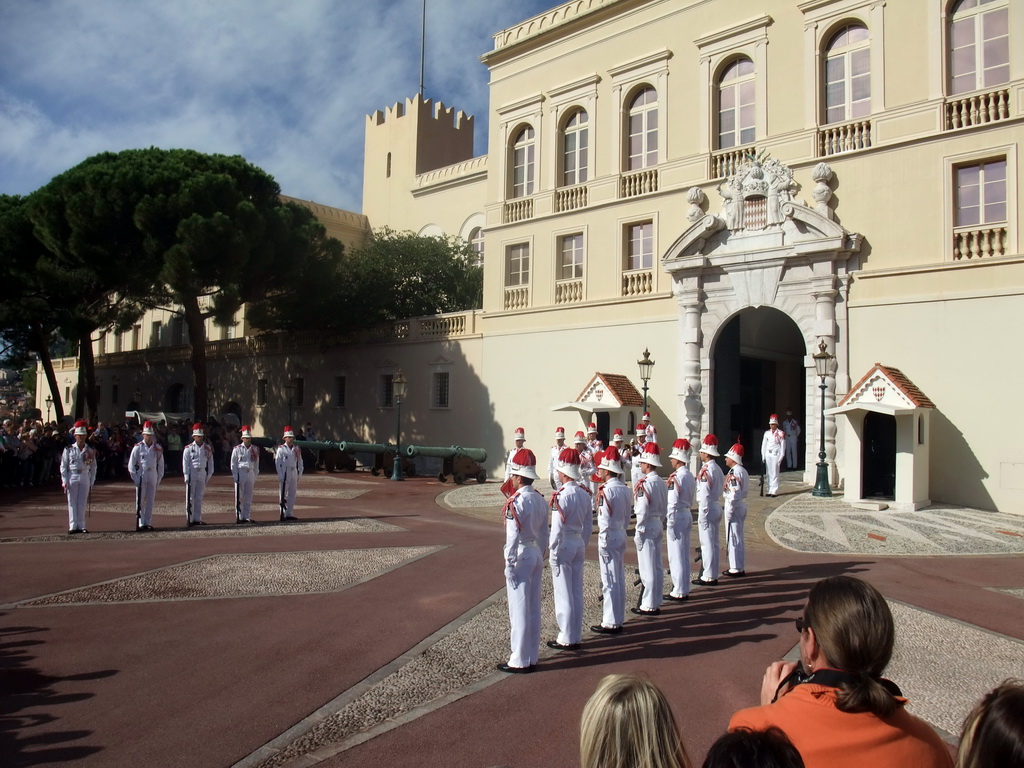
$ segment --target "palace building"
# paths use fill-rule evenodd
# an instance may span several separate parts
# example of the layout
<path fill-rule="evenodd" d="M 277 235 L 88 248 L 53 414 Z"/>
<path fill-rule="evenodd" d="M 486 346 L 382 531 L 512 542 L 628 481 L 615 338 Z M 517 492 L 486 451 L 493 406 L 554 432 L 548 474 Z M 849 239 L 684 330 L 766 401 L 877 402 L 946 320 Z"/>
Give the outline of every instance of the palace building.
<path fill-rule="evenodd" d="M 480 56 L 489 79 L 488 154 L 474 155 L 474 118 L 417 95 L 366 118 L 362 212 L 348 212 L 308 203 L 334 236 L 355 246 L 375 227 L 459 235 L 475 246 L 484 266 L 484 302 L 481 310 L 403 321 L 357 338 L 251 333 L 242 315 L 233 328 L 212 328 L 208 351 L 214 412 L 234 412 L 260 432 L 278 436 L 285 421 L 314 423 L 319 437 L 393 443 L 397 417 L 391 382 L 400 370 L 409 383 L 401 408 L 402 443 L 485 447 L 491 476 L 498 475 L 515 427 L 525 427 L 528 446 L 543 460 L 558 425 L 572 433 L 594 420 L 605 442 L 616 426 L 632 432 L 646 404 L 663 443 L 715 433 L 726 446 L 740 438 L 753 468 L 769 415 L 791 413 L 801 422 L 800 465 L 813 484 L 822 434 L 831 485 L 849 501 L 881 500 L 898 511 L 938 502 L 1024 513 L 1024 449 L 1008 394 L 1024 374 L 1014 330 L 1024 317 L 1024 258 L 1020 253 L 1020 146 L 1024 136 L 1024 2 L 999 0 L 573 0 L 494 35 L 494 48 Z M 95 341 L 103 420 L 127 409 L 190 411 L 190 373 L 184 330 L 171 311 L 156 311 L 128 333 Z M 56 371 L 72 404 L 78 363 L 64 359 Z M 638 362 L 646 349 L 656 364 L 642 381 Z"/>

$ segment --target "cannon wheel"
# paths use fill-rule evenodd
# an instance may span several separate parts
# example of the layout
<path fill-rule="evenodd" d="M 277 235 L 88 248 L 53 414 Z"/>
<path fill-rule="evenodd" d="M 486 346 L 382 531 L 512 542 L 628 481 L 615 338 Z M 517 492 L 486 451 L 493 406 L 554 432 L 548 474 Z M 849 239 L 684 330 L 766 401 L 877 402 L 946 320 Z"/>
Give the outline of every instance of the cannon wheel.
<path fill-rule="evenodd" d="M 478 483 L 482 483 L 486 482 L 487 477 L 486 473 L 481 469 L 476 475 L 476 479 Z"/>
<path fill-rule="evenodd" d="M 447 477 L 445 473 L 443 472 L 442 472 L 438 474 L 438 480 L 443 483 L 446 482 Z"/>
<path fill-rule="evenodd" d="M 454 478 L 455 483 L 459 485 L 464 484 L 466 477 L 463 473 L 455 473 Z"/>

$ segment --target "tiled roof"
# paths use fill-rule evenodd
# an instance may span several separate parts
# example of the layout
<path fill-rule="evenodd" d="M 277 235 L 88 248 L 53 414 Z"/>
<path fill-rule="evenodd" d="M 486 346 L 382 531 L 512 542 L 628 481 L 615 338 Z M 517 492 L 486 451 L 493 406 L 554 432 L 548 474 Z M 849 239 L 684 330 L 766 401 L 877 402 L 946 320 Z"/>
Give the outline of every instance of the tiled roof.
<path fill-rule="evenodd" d="M 911 402 L 915 407 L 924 408 L 935 408 L 935 404 L 901 371 L 896 368 L 876 363 L 855 386 L 854 385 L 838 405 L 841 406 L 858 396 L 864 386 L 876 373 L 880 373 L 889 379 Z"/>
<path fill-rule="evenodd" d="M 643 406 L 643 399 L 640 393 L 635 386 L 627 376 L 618 374 L 600 373 L 596 374 L 605 384 L 612 395 L 624 406 L 642 408 Z"/>

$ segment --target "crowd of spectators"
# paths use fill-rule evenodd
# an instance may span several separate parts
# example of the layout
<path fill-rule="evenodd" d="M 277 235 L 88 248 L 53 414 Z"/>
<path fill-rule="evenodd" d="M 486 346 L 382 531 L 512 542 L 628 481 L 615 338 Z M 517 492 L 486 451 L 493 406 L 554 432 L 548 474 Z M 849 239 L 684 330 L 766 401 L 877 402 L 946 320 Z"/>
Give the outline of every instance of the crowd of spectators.
<path fill-rule="evenodd" d="M 59 466 L 61 454 L 65 447 L 73 443 L 72 430 L 69 425 L 40 419 L 26 418 L 19 422 L 12 418 L 5 418 L 0 433 L 0 488 L 60 486 Z M 128 478 L 127 465 L 133 446 L 142 440 L 141 425 L 136 422 L 109 424 L 101 421 L 90 427 L 87 443 L 97 452 L 97 480 L 115 480 Z M 181 475 L 182 448 L 191 440 L 191 423 L 161 423 L 155 425 L 155 438 L 165 450 L 166 475 Z M 240 441 L 240 430 L 230 425 L 214 424 L 205 426 L 207 439 L 214 448 L 215 471 L 219 473 L 230 472 L 230 452 Z"/>

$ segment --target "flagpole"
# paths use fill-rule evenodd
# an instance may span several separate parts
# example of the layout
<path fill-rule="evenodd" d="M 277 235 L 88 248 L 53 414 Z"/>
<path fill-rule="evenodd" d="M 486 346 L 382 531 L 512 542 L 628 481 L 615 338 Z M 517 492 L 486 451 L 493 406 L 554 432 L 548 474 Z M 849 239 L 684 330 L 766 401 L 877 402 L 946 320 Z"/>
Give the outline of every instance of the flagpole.
<path fill-rule="evenodd" d="M 425 48 L 425 33 L 426 11 L 426 0 L 423 0 L 422 5 L 421 38 L 421 52 L 419 93 L 422 100 L 424 93 L 424 70 Z"/>

